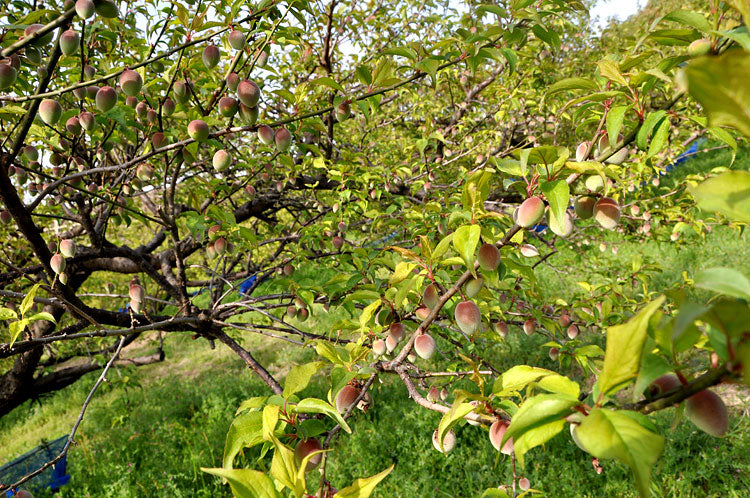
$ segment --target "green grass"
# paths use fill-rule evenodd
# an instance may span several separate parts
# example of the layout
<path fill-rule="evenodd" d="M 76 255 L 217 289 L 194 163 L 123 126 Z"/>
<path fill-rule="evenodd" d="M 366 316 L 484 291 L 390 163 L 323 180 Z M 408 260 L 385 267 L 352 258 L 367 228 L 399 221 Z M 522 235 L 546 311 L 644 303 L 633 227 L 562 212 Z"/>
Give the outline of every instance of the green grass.
<path fill-rule="evenodd" d="M 72 482 L 54 495 L 69 498 L 145 496 L 204 497 L 230 496 L 219 479 L 201 472 L 200 467 L 220 466 L 226 432 L 240 401 L 269 391 L 225 346 L 212 351 L 204 340 L 193 341 L 185 336 L 175 336 L 165 343 L 167 360 L 164 364 L 115 370 L 93 400 L 67 459 Z M 328 469 L 328 478 L 341 489 L 356 478 L 374 474 L 395 463 L 394 471 L 376 490 L 374 497 L 478 497 L 485 488 L 508 483 L 512 472 L 508 457 L 497 459 L 484 429 L 465 425 L 457 429 L 458 446 L 446 457 L 432 449 L 431 434 L 441 417 L 411 403 L 403 386 L 391 378 L 377 388 L 374 406 L 366 413 L 357 413 L 352 422 L 353 434 L 338 437 Z M 638 255 L 659 268 L 650 281 L 652 291 L 667 289 L 705 267 L 722 264 L 750 274 L 748 236 L 726 228 L 715 230 L 705 238 L 688 234 L 675 244 L 665 237 L 628 243 L 613 235 L 590 229 L 591 243 L 578 251 L 563 250 L 550 260 L 552 267 L 539 267 L 540 294 L 546 299 L 565 298 L 581 290 L 578 281 L 604 282 Z M 683 420 L 672 430 L 673 409 L 655 415 L 654 420 L 668 444 L 653 473 L 653 490 L 656 497 L 741 497 L 750 487 L 750 420 L 738 413 L 748 409 L 746 389 L 736 395 L 746 403 L 733 408 L 730 433 L 723 439 L 713 439 Z M 544 446 L 527 454 L 527 468 L 518 471 L 529 478 L 533 487 L 552 497 L 635 496 L 631 472 L 623 465 L 610 461 L 602 462 L 603 474 L 597 475 L 589 457 L 571 442 L 566 430 Z M 68 432 L 97 374 L 91 374 L 72 386 L 38 402 L 28 403 L 0 420 L 0 445 L 3 463 L 36 446 L 43 438 L 52 439 Z M 500 369 L 519 363 L 553 367 L 540 345 L 544 338 L 514 335 L 505 347 L 491 349 L 492 360 Z M 244 344 L 281 379 L 292 365 L 311 360 L 314 354 L 252 336 Z M 663 185 L 680 181 L 686 174 L 710 170 L 727 162 L 726 150 L 708 153 L 663 180 Z M 321 331 L 336 318 L 313 315 L 307 323 Z M 599 236 L 609 245 L 618 244 L 618 254 L 598 251 Z M 322 382 L 315 383 L 303 394 L 323 396 Z M 747 169 L 749 155 L 735 165 Z"/>

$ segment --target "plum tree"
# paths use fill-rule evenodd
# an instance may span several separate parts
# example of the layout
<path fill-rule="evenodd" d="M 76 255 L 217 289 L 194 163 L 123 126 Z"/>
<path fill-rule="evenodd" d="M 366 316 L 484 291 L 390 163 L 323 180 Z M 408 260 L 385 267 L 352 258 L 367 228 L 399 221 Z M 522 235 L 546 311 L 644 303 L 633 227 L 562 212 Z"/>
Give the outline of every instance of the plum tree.
<path fill-rule="evenodd" d="M 309 459 L 305 468 L 305 472 L 310 472 L 319 466 L 322 460 L 323 453 L 321 452 L 322 448 L 320 441 L 314 438 L 304 440 L 300 440 L 295 448 L 294 455 L 299 466 L 305 458 L 313 453 L 320 452 L 314 455 Z"/>
<path fill-rule="evenodd" d="M 353 407 L 356 400 L 359 397 L 361 390 L 352 385 L 348 384 L 341 389 L 337 395 L 335 402 L 337 410 L 342 414 Z"/>
<path fill-rule="evenodd" d="M 109 86 L 104 86 L 99 88 L 96 94 L 95 100 L 97 109 L 102 112 L 106 112 L 114 108 L 117 103 L 117 93 L 115 89 Z"/>
<path fill-rule="evenodd" d="M 208 69 L 212 69 L 218 65 L 220 58 L 220 51 L 218 47 L 214 44 L 210 44 L 205 47 L 202 53 L 202 59 L 204 66 Z"/>
<path fill-rule="evenodd" d="M 593 218 L 604 228 L 610 230 L 614 230 L 619 223 L 620 217 L 620 208 L 618 203 L 613 199 L 607 197 L 603 197 L 596 201 L 593 211 Z"/>
<path fill-rule="evenodd" d="M 500 256 L 499 251 L 495 245 L 486 243 L 479 248 L 477 255 L 477 260 L 481 268 L 486 271 L 492 271 L 496 270 L 500 263 Z"/>
<path fill-rule="evenodd" d="M 204 142 L 208 139 L 209 135 L 209 128 L 205 121 L 196 119 L 190 122 L 187 129 L 188 134 L 190 137 L 198 142 Z"/>
<path fill-rule="evenodd" d="M 516 223 L 520 226 L 525 228 L 530 227 L 538 223 L 541 219 L 544 213 L 545 205 L 540 197 L 530 197 L 523 201 L 518 209 L 516 217 Z"/>
<path fill-rule="evenodd" d="M 56 100 L 48 99 L 43 99 L 39 106 L 39 115 L 44 123 L 53 126 L 57 124 L 62 115 L 62 107 Z"/>
<path fill-rule="evenodd" d="M 415 350 L 418 356 L 424 359 L 430 359 L 434 354 L 436 350 L 436 344 L 434 340 L 430 335 L 425 333 L 426 334 L 421 334 L 416 337 L 414 345 Z"/>
<path fill-rule="evenodd" d="M 141 76 L 138 72 L 127 68 L 120 76 L 120 87 L 125 95 L 130 96 L 136 96 L 140 93 L 143 83 Z"/>

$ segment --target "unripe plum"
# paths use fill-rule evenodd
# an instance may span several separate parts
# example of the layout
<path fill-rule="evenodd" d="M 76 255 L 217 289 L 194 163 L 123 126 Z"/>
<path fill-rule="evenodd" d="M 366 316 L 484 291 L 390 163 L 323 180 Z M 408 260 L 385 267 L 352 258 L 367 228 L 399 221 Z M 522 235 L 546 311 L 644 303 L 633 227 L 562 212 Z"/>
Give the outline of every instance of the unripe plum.
<path fill-rule="evenodd" d="M 290 147 L 292 142 L 292 137 L 289 131 L 286 128 L 282 127 L 277 129 L 274 136 L 277 151 L 282 153 L 287 151 Z"/>
<path fill-rule="evenodd" d="M 256 123 L 259 115 L 259 109 L 257 106 L 253 107 L 248 107 L 240 103 L 239 108 L 239 114 L 240 118 L 244 123 L 248 125 L 252 125 Z"/>
<path fill-rule="evenodd" d="M 398 342 L 394 337 L 389 334 L 386 338 L 384 342 L 386 347 L 387 352 L 390 353 L 394 351 L 398 344 Z"/>
<path fill-rule="evenodd" d="M 339 250 L 343 247 L 344 241 L 343 237 L 338 236 L 334 236 L 332 239 L 332 244 L 335 249 Z"/>
<path fill-rule="evenodd" d="M 222 116 L 226 117 L 230 117 L 234 116 L 237 112 L 239 108 L 239 104 L 236 99 L 226 96 L 220 99 L 218 105 L 219 111 Z"/>
<path fill-rule="evenodd" d="M 702 390 L 687 399 L 685 409 L 685 414 L 688 419 L 701 430 L 715 437 L 721 437 L 725 435 L 728 429 L 729 423 L 727 410 L 725 405 L 721 398 L 714 392 L 709 390 Z"/>
<path fill-rule="evenodd" d="M 427 400 L 433 403 L 437 402 L 440 398 L 440 389 L 436 387 L 431 387 L 426 396 Z"/>
<path fill-rule="evenodd" d="M 204 121 L 200 120 L 194 120 L 189 123 L 188 128 L 188 134 L 190 137 L 198 142 L 204 142 L 208 139 L 209 135 L 209 127 Z"/>
<path fill-rule="evenodd" d="M 91 0 L 77 0 L 75 4 L 75 9 L 78 16 L 82 19 L 87 19 L 94 15 L 95 9 L 94 2 Z"/>
<path fill-rule="evenodd" d="M 17 78 L 17 69 L 10 64 L 0 63 L 0 91 L 5 90 L 11 87 Z"/>
<path fill-rule="evenodd" d="M 585 178 L 584 184 L 586 188 L 591 192 L 596 193 L 600 191 L 604 188 L 604 181 L 600 175 L 591 175 Z"/>
<path fill-rule="evenodd" d="M 125 95 L 130 96 L 137 96 L 141 90 L 143 83 L 142 79 L 139 73 L 130 69 L 126 69 L 120 76 L 120 87 Z"/>
<path fill-rule="evenodd" d="M 570 339 L 574 339 L 578 336 L 579 332 L 579 328 L 575 324 L 571 324 L 568 328 L 567 330 L 567 334 Z"/>
<path fill-rule="evenodd" d="M 423 303 L 427 308 L 432 309 L 436 307 L 438 303 L 439 299 L 438 290 L 436 284 L 430 284 L 423 290 Z"/>
<path fill-rule="evenodd" d="M 381 339 L 378 339 L 373 342 L 372 347 L 373 352 L 376 356 L 380 356 L 386 353 L 386 345 L 385 341 Z"/>
<path fill-rule="evenodd" d="M 211 69 L 215 67 L 218 63 L 220 59 L 220 52 L 218 47 L 214 44 L 210 44 L 203 49 L 202 58 L 204 65 L 207 69 Z"/>
<path fill-rule="evenodd" d="M 96 13 L 105 18 L 117 18 L 119 14 L 117 6 L 114 1 L 108 0 L 94 0 L 95 8 Z"/>
<path fill-rule="evenodd" d="M 270 126 L 266 125 L 259 125 L 257 132 L 259 140 L 264 144 L 267 145 L 271 144 L 274 140 L 274 134 L 273 130 Z"/>
<path fill-rule="evenodd" d="M 498 419 L 490 426 L 489 433 L 489 437 L 492 444 L 495 449 L 506 455 L 509 455 L 513 453 L 513 438 L 509 438 L 501 449 L 500 445 L 510 423 L 502 419 Z"/>
<path fill-rule="evenodd" d="M 424 307 L 419 307 L 415 312 L 416 316 L 420 319 L 422 320 L 426 319 L 429 315 L 430 313 L 430 309 L 426 307 L 422 306 Z"/>
<path fill-rule="evenodd" d="M 465 291 L 466 297 L 471 298 L 475 297 L 481 290 L 483 285 L 483 280 L 480 276 L 476 278 L 473 278 L 466 282 L 465 287 Z"/>
<path fill-rule="evenodd" d="M 81 125 L 84 130 L 89 131 L 93 129 L 95 123 L 95 119 L 93 114 L 87 111 L 83 111 L 79 116 L 79 121 Z"/>
<path fill-rule="evenodd" d="M 415 339 L 414 346 L 415 351 L 421 358 L 426 359 L 430 359 L 434 354 L 436 349 L 436 345 L 434 339 L 430 335 L 426 334 L 421 334 Z"/>
<path fill-rule="evenodd" d="M 338 411 L 342 414 L 354 406 L 354 402 L 360 393 L 359 389 L 351 385 L 346 385 L 341 389 L 337 395 L 335 402 L 336 407 Z"/>
<path fill-rule="evenodd" d="M 594 219 L 604 228 L 610 230 L 615 229 L 619 222 L 620 218 L 620 209 L 618 204 L 615 200 L 605 197 L 598 200 L 594 205 L 593 214 Z"/>
<path fill-rule="evenodd" d="M 182 81 L 175 81 L 173 88 L 173 92 L 174 96 L 176 102 L 181 103 L 185 103 L 189 98 L 189 91 L 188 87 L 186 83 Z"/>
<path fill-rule="evenodd" d="M 351 113 L 351 105 L 347 102 L 342 102 L 336 107 L 335 111 L 335 115 L 338 122 L 344 121 L 350 117 Z"/>
<path fill-rule="evenodd" d="M 590 142 L 586 141 L 578 145 L 576 149 L 576 162 L 581 162 L 585 160 L 586 158 Z"/>
<path fill-rule="evenodd" d="M 548 354 L 550 358 L 550 359 L 554 361 L 558 359 L 559 355 L 559 348 L 553 347 L 551 348 L 550 349 Z"/>
<path fill-rule="evenodd" d="M 234 49 L 239 51 L 243 49 L 245 45 L 245 35 L 240 31 L 235 29 L 230 32 L 228 36 L 228 42 L 230 46 Z"/>
<path fill-rule="evenodd" d="M 544 203 L 540 197 L 530 197 L 523 201 L 523 203 L 518 207 L 516 218 L 516 223 L 520 226 L 526 228 L 537 224 L 542 217 L 543 216 L 545 207 Z"/>
<path fill-rule="evenodd" d="M 237 90 L 240 80 L 240 78 L 238 74 L 234 72 L 231 72 L 226 78 L 227 87 L 228 87 L 230 91 L 234 92 Z"/>
<path fill-rule="evenodd" d="M 523 329 L 526 335 L 529 336 L 535 332 L 536 327 L 536 323 L 535 319 L 531 318 L 527 320 L 526 320 L 523 325 Z"/>
<path fill-rule="evenodd" d="M 298 464 L 300 466 L 302 462 L 308 455 L 322 450 L 322 445 L 317 439 L 312 438 L 307 440 L 300 440 L 295 449 L 294 454 Z M 304 472 L 310 472 L 320 465 L 323 453 L 318 453 L 309 459 Z"/>
<path fill-rule="evenodd" d="M 62 107 L 56 100 L 48 99 L 43 99 L 39 106 L 38 112 L 43 122 L 53 127 L 60 120 L 62 113 Z"/>
<path fill-rule="evenodd" d="M 117 94 L 114 88 L 108 86 L 104 86 L 99 89 L 96 94 L 95 100 L 97 108 L 102 112 L 106 112 L 114 108 L 117 102 Z"/>
<path fill-rule="evenodd" d="M 453 430 L 448 431 L 445 435 L 443 442 L 442 449 L 438 437 L 438 430 L 436 429 L 433 434 L 432 439 L 433 444 L 436 450 L 442 453 L 446 454 L 454 449 L 456 444 L 456 438 L 455 434 Z"/>
<path fill-rule="evenodd" d="M 501 320 L 498 320 L 498 321 L 494 323 L 494 328 L 497 333 L 503 338 L 506 338 L 508 333 L 508 327 L 507 323 Z"/>
<path fill-rule="evenodd" d="M 476 304 L 471 301 L 462 301 L 455 307 L 454 317 L 458 326 L 465 334 L 470 335 L 474 334 L 479 328 L 481 321 L 481 314 Z"/>
<path fill-rule="evenodd" d="M 38 37 L 31 42 L 31 47 L 42 47 L 48 44 L 52 41 L 53 36 L 53 32 L 49 31 L 43 35 Z M 45 26 L 41 24 L 32 24 L 25 28 L 24 33 L 24 37 L 30 37 L 39 30 Z"/>
<path fill-rule="evenodd" d="M 232 160 L 232 156 L 225 150 L 222 149 L 215 152 L 212 159 L 213 168 L 217 171 L 223 171 L 227 169 L 231 164 Z"/>
<path fill-rule="evenodd" d="M 77 135 L 81 130 L 81 125 L 78 117 L 72 115 L 66 122 L 65 126 L 67 131 L 73 135 Z"/>
<path fill-rule="evenodd" d="M 290 304 L 287 308 L 286 313 L 288 318 L 294 318 L 297 314 L 297 310 L 296 306 Z"/>
<path fill-rule="evenodd" d="M 493 244 L 484 243 L 480 248 L 477 255 L 477 259 L 481 268 L 486 271 L 493 271 L 499 266 L 500 260 L 499 249 Z"/>
<path fill-rule="evenodd" d="M 693 41 L 688 46 L 688 54 L 692 57 L 707 55 L 711 52 L 711 41 L 705 38 L 701 38 Z"/>
<path fill-rule="evenodd" d="M 254 107 L 259 103 L 260 95 L 260 90 L 257 84 L 250 80 L 245 79 L 239 82 L 237 89 L 237 95 L 240 101 L 245 105 L 249 107 Z"/>
<path fill-rule="evenodd" d="M 389 335 L 394 338 L 395 341 L 400 342 L 404 335 L 405 328 L 401 322 L 395 322 L 390 325 L 389 330 Z"/>
<path fill-rule="evenodd" d="M 63 54 L 68 55 L 73 55 L 78 48 L 80 38 L 77 32 L 72 29 L 68 29 L 61 34 L 59 40 L 60 47 Z"/>
<path fill-rule="evenodd" d="M 534 246 L 530 244 L 524 244 L 520 246 L 520 251 L 523 256 L 528 257 L 534 257 L 539 256 L 539 252 L 537 248 Z"/>
<path fill-rule="evenodd" d="M 157 149 L 163 147 L 166 143 L 166 139 L 164 133 L 160 132 L 156 132 L 152 137 L 151 141 L 154 148 Z"/>
<path fill-rule="evenodd" d="M 171 98 L 167 97 L 164 101 L 162 105 L 162 109 L 163 115 L 167 116 L 167 117 L 172 115 L 175 111 L 176 105 L 174 101 Z"/>
<path fill-rule="evenodd" d="M 581 219 L 590 219 L 593 215 L 594 206 L 596 202 L 596 198 L 588 196 L 579 196 L 574 203 L 574 209 L 577 216 Z"/>
<path fill-rule="evenodd" d="M 32 493 L 27 490 L 22 489 L 17 491 L 14 497 L 15 498 L 33 498 L 33 497 Z"/>
<path fill-rule="evenodd" d="M 55 274 L 60 274 L 65 270 L 66 264 L 65 258 L 59 253 L 55 253 L 50 260 L 50 266 Z"/>
<path fill-rule="evenodd" d="M 60 250 L 61 254 L 65 257 L 70 258 L 74 257 L 76 253 L 76 245 L 74 241 L 70 239 L 63 239 L 60 243 Z"/>
<path fill-rule="evenodd" d="M 523 477 L 522 478 L 518 480 L 518 484 L 519 488 L 523 491 L 526 491 L 530 489 L 530 482 L 527 478 Z"/>

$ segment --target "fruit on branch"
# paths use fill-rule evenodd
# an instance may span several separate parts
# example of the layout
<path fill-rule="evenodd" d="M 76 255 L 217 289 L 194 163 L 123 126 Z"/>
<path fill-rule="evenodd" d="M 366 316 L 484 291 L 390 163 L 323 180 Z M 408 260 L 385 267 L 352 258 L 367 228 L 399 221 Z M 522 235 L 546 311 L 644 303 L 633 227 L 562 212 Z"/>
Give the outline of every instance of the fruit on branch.
<path fill-rule="evenodd" d="M 343 237 L 338 236 L 334 236 L 332 239 L 332 244 L 335 249 L 339 250 L 343 247 L 344 241 Z"/>
<path fill-rule="evenodd" d="M 204 142 L 208 139 L 209 135 L 209 129 L 207 124 L 202 120 L 194 120 L 189 123 L 187 131 L 190 137 L 198 142 Z"/>
<path fill-rule="evenodd" d="M 244 123 L 248 125 L 252 125 L 256 123 L 259 116 L 259 110 L 258 106 L 252 107 L 248 107 L 240 103 L 239 106 L 239 114 L 240 118 Z"/>
<path fill-rule="evenodd" d="M 189 98 L 189 91 L 188 87 L 186 83 L 182 81 L 175 81 L 173 88 L 173 93 L 175 101 L 179 103 L 183 104 L 187 102 Z"/>
<path fill-rule="evenodd" d="M 257 132 L 259 140 L 264 144 L 267 145 L 271 144 L 274 140 L 274 134 L 273 129 L 269 126 L 264 124 L 259 126 Z"/>
<path fill-rule="evenodd" d="M 145 289 L 141 286 L 137 277 L 136 277 L 131 280 L 129 287 L 129 296 L 132 301 L 143 302 L 145 295 Z"/>
<path fill-rule="evenodd" d="M 589 196 L 579 196 L 574 203 L 574 209 L 577 216 L 581 219 L 590 219 L 593 215 L 594 206 L 596 202 L 596 198 Z"/>
<path fill-rule="evenodd" d="M 437 286 L 434 284 L 430 284 L 423 290 L 423 302 L 426 307 L 430 309 L 434 309 L 437 305 L 439 301 L 439 296 Z"/>
<path fill-rule="evenodd" d="M 292 275 L 294 272 L 294 266 L 290 264 L 288 264 L 283 267 L 283 274 L 288 277 L 292 276 Z"/>
<path fill-rule="evenodd" d="M 84 130 L 89 131 L 93 129 L 95 123 L 95 119 L 93 114 L 87 111 L 83 111 L 79 116 L 79 122 Z"/>
<path fill-rule="evenodd" d="M 136 115 L 138 116 L 139 120 L 144 121 L 146 117 L 148 111 L 148 107 L 146 103 L 144 102 L 138 102 L 136 106 L 135 107 Z"/>
<path fill-rule="evenodd" d="M 157 149 L 163 147 L 166 143 L 166 138 L 163 132 L 156 132 L 152 137 L 151 141 L 154 148 Z"/>
<path fill-rule="evenodd" d="M 228 249 L 228 245 L 227 240 L 223 237 L 218 237 L 214 242 L 214 251 L 215 249 L 217 255 L 222 255 Z"/>
<path fill-rule="evenodd" d="M 483 280 L 480 276 L 476 278 L 473 278 L 466 282 L 465 287 L 465 291 L 466 297 L 471 298 L 475 297 L 481 290 L 483 285 Z"/>
<path fill-rule="evenodd" d="M 91 0 L 77 0 L 75 4 L 75 9 L 78 16 L 82 19 L 87 19 L 94 15 L 95 9 L 94 2 Z"/>
<path fill-rule="evenodd" d="M 147 111 L 146 117 L 146 121 L 151 124 L 155 123 L 157 119 L 158 115 L 154 109 L 149 108 Z"/>
<path fill-rule="evenodd" d="M 711 41 L 705 38 L 701 38 L 693 41 L 688 46 L 688 54 L 692 57 L 707 55 L 711 52 Z"/>
<path fill-rule="evenodd" d="M 429 315 L 430 313 L 430 309 L 426 307 L 422 306 L 424 307 L 419 307 L 415 312 L 416 316 L 420 319 L 422 320 L 426 319 Z"/>
<path fill-rule="evenodd" d="M 297 307 L 293 305 L 289 305 L 287 308 L 286 313 L 288 318 L 292 318 L 296 317 L 297 313 Z"/>
<path fill-rule="evenodd" d="M 65 127 L 68 132 L 76 136 L 80 132 L 82 128 L 78 117 L 72 115 L 66 122 Z"/>
<path fill-rule="evenodd" d="M 87 95 L 87 98 L 94 100 L 98 91 L 99 91 L 99 87 L 95 85 L 91 85 L 86 88 Z"/>
<path fill-rule="evenodd" d="M 62 113 L 62 107 L 56 100 L 48 99 L 43 99 L 39 106 L 39 114 L 43 122 L 51 126 L 57 124 L 61 117 Z"/>
<path fill-rule="evenodd" d="M 530 481 L 525 477 L 523 477 L 518 480 L 518 484 L 519 488 L 523 491 L 526 491 L 530 489 Z"/>
<path fill-rule="evenodd" d="M 77 51 L 80 39 L 78 33 L 72 29 L 68 29 L 61 34 L 59 40 L 61 51 L 66 55 L 73 55 Z"/>
<path fill-rule="evenodd" d="M 587 153 L 589 148 L 590 142 L 585 141 L 577 146 L 575 158 L 576 162 L 580 162 L 584 161 L 587 157 Z"/>
<path fill-rule="evenodd" d="M 526 320 L 523 325 L 523 330 L 527 336 L 529 336 L 535 332 L 536 328 L 536 320 L 532 318 Z"/>
<path fill-rule="evenodd" d="M 0 91 L 5 90 L 9 88 L 13 85 L 17 78 L 17 69 L 8 63 L 4 63 L 4 61 L 0 63 Z"/>
<path fill-rule="evenodd" d="M 539 256 L 539 252 L 537 248 L 534 246 L 530 244 L 524 244 L 520 246 L 520 251 L 523 256 L 528 257 L 535 257 Z"/>
<path fill-rule="evenodd" d="M 309 312 L 307 308 L 303 308 L 298 311 L 297 315 L 297 319 L 301 322 L 302 322 L 306 321 L 309 316 Z"/>
<path fill-rule="evenodd" d="M 23 155 L 27 160 L 32 161 L 37 161 L 39 156 L 38 151 L 34 146 L 28 145 L 24 147 L 23 147 L 22 151 Z"/>
<path fill-rule="evenodd" d="M 342 102 L 336 107 L 335 111 L 335 115 L 338 122 L 342 122 L 346 120 L 350 117 L 351 113 L 351 105 L 347 102 Z"/>
<path fill-rule="evenodd" d="M 380 356 L 386 353 L 386 345 L 385 341 L 381 339 L 378 339 L 373 342 L 372 347 L 373 352 L 376 356 Z"/>
<path fill-rule="evenodd" d="M 439 399 L 440 401 L 440 389 L 436 387 L 431 387 L 426 395 L 426 399 L 431 402 L 436 403 Z"/>
<path fill-rule="evenodd" d="M 153 177 L 154 169 L 153 165 L 147 164 L 141 164 L 136 167 L 136 174 L 137 178 L 145 182 L 149 181 Z"/>
<path fill-rule="evenodd" d="M 605 197 L 598 200 L 594 205 L 593 214 L 594 219 L 604 228 L 610 230 L 614 230 L 618 224 L 620 219 L 620 210 L 619 205 L 615 200 Z"/>
<path fill-rule="evenodd" d="M 430 335 L 426 334 L 421 334 L 416 337 L 414 344 L 414 348 L 417 355 L 424 359 L 430 359 L 434 354 L 436 350 L 436 344 L 434 340 Z"/>
<path fill-rule="evenodd" d="M 586 177 L 584 181 L 585 186 L 591 193 L 596 193 L 602 190 L 604 186 L 604 182 L 603 178 L 599 175 L 591 175 Z"/>
<path fill-rule="evenodd" d="M 176 104 L 171 98 L 167 97 L 164 101 L 162 105 L 162 111 L 165 116 L 170 116 L 175 112 Z"/>
<path fill-rule="evenodd" d="M 563 217 L 562 224 L 562 228 L 556 224 L 550 224 L 550 228 L 552 232 L 561 237 L 565 238 L 569 236 L 572 232 L 574 228 L 574 224 L 573 219 L 569 212 L 566 211 Z"/>
<path fill-rule="evenodd" d="M 33 47 L 42 47 L 48 44 L 52 41 L 53 36 L 53 32 L 51 31 L 33 40 L 30 45 Z M 32 24 L 25 28 L 24 33 L 24 37 L 30 37 L 39 30 L 44 27 L 42 24 Z"/>
<path fill-rule="evenodd" d="M 478 251 L 477 258 L 481 269 L 487 271 L 494 271 L 499 266 L 500 260 L 500 256 L 499 251 L 494 244 L 484 243 Z"/>
<path fill-rule="evenodd" d="M 204 65 L 207 69 L 211 69 L 215 67 L 218 63 L 220 59 L 220 52 L 218 47 L 214 44 L 210 44 L 203 49 L 202 58 Z"/>
<path fill-rule="evenodd" d="M 389 334 L 396 342 L 400 342 L 404 335 L 405 328 L 403 324 L 399 322 L 395 322 L 390 325 L 389 330 Z"/>
<path fill-rule="evenodd" d="M 536 196 L 528 198 L 518 207 L 515 221 L 520 226 L 526 228 L 537 224 L 544 214 L 545 205 L 541 198 Z"/>
<path fill-rule="evenodd" d="M 59 274 L 65 270 L 66 264 L 65 258 L 59 253 L 54 253 L 50 260 L 50 266 L 54 273 Z"/>
<path fill-rule="evenodd" d="M 227 87 L 228 87 L 230 91 L 234 92 L 237 90 L 240 80 L 240 78 L 238 74 L 234 72 L 231 72 L 226 78 Z"/>
<path fill-rule="evenodd" d="M 239 108 L 239 104 L 237 100 L 231 97 L 225 96 L 220 99 L 218 104 L 218 108 L 221 115 L 225 117 L 233 117 L 237 112 Z"/>
<path fill-rule="evenodd" d="M 338 411 L 342 414 L 353 407 L 356 399 L 360 393 L 359 389 L 351 385 L 345 385 L 339 392 L 336 397 L 335 404 Z"/>
<path fill-rule="evenodd" d="M 479 328 L 481 321 L 481 315 L 479 309 L 476 304 L 471 301 L 462 301 L 455 307 L 454 317 L 459 328 L 467 335 L 473 335 Z"/>
<path fill-rule="evenodd" d="M 232 156 L 225 150 L 222 149 L 215 152 L 212 159 L 213 168 L 217 171 L 221 172 L 227 169 L 231 164 L 232 160 Z"/>
<path fill-rule="evenodd" d="M 551 360 L 556 361 L 559 357 L 559 348 L 554 347 L 550 348 L 550 349 L 548 354 Z"/>
<path fill-rule="evenodd" d="M 559 322 L 562 327 L 566 327 L 570 325 L 572 321 L 568 312 L 565 312 L 561 314 L 559 318 Z"/>
<path fill-rule="evenodd" d="M 298 465 L 301 465 L 302 461 L 309 455 L 322 450 L 322 445 L 317 439 L 312 438 L 305 440 L 300 440 L 295 448 L 294 455 Z M 310 472 L 320 465 L 323 453 L 318 453 L 309 459 L 304 472 Z"/>
<path fill-rule="evenodd" d="M 360 411 L 365 412 L 372 406 L 373 399 L 369 391 L 366 391 L 362 399 L 358 402 L 356 406 Z"/>
<path fill-rule="evenodd" d="M 137 96 L 141 91 L 143 83 L 141 76 L 138 72 L 127 68 L 120 76 L 120 85 L 123 92 L 128 96 Z"/>
<path fill-rule="evenodd" d="M 94 0 L 95 9 L 96 13 L 105 18 L 117 18 L 119 14 L 117 6 L 114 1 L 108 0 Z"/>
<path fill-rule="evenodd" d="M 721 398 L 714 392 L 706 389 L 699 392 L 688 398 L 686 402 L 685 411 L 686 417 L 695 425 L 703 431 L 714 437 L 721 437 L 725 435 L 728 429 L 729 423 L 727 409 Z"/>
<path fill-rule="evenodd" d="M 274 138 L 276 146 L 276 150 L 281 153 L 286 152 L 290 148 L 292 141 L 292 137 L 290 132 L 286 128 L 282 127 L 277 129 L 274 135 Z"/>
<path fill-rule="evenodd" d="M 74 241 L 70 239 L 63 239 L 60 243 L 60 252 L 63 256 L 67 258 L 71 258 L 75 256 L 76 252 L 76 245 Z"/>
<path fill-rule="evenodd" d="M 243 49 L 245 45 L 245 35 L 241 31 L 234 29 L 229 33 L 228 38 L 228 42 L 231 47 L 235 50 L 239 51 Z"/>
<path fill-rule="evenodd" d="M 266 47 L 265 49 L 256 51 L 256 57 L 257 63 L 256 61 L 257 66 L 262 68 L 266 67 L 269 55 L 269 51 Z"/>
<path fill-rule="evenodd" d="M 240 101 L 245 105 L 249 107 L 254 107 L 259 103 L 260 97 L 260 89 L 257 84 L 253 81 L 245 79 L 239 82 L 237 89 L 237 95 Z"/>
<path fill-rule="evenodd" d="M 398 340 L 394 339 L 394 337 L 390 335 L 388 335 L 385 340 L 384 342 L 386 347 L 386 352 L 390 353 L 394 351 L 398 344 Z"/>
<path fill-rule="evenodd" d="M 513 453 L 513 438 L 509 438 L 501 449 L 500 445 L 509 425 L 507 421 L 502 419 L 498 419 L 490 426 L 489 433 L 490 442 L 496 450 L 506 455 L 509 455 Z"/>
<path fill-rule="evenodd" d="M 673 374 L 665 374 L 653 381 L 650 386 L 649 391 L 652 397 L 658 396 L 663 394 L 680 388 L 682 384 L 677 376 Z"/>
<path fill-rule="evenodd" d="M 97 108 L 102 112 L 106 112 L 114 108 L 117 102 L 117 94 L 114 88 L 107 86 L 103 86 L 98 90 L 96 94 L 95 101 Z"/>
<path fill-rule="evenodd" d="M 501 320 L 499 320 L 493 324 L 494 329 L 503 339 L 507 337 L 508 331 L 508 327 L 507 323 Z"/>
<path fill-rule="evenodd" d="M 482 407 L 482 410 L 479 412 L 483 411 L 483 404 L 481 401 L 477 400 L 473 400 L 469 402 L 470 405 L 476 408 L 477 407 Z M 475 426 L 481 426 L 480 422 L 475 421 L 473 420 L 467 419 L 467 423 L 470 425 Z M 475 409 L 472 413 L 476 413 Z"/>
<path fill-rule="evenodd" d="M 432 441 L 434 446 L 436 450 L 442 453 L 447 454 L 455 448 L 456 442 L 456 437 L 454 432 L 452 429 L 447 432 L 444 437 L 443 442 L 442 449 L 438 437 L 438 431 L 437 429 L 433 432 Z"/>
<path fill-rule="evenodd" d="M 568 327 L 567 332 L 567 334 L 570 340 L 574 339 L 578 336 L 579 332 L 579 328 L 576 324 L 572 324 Z"/>

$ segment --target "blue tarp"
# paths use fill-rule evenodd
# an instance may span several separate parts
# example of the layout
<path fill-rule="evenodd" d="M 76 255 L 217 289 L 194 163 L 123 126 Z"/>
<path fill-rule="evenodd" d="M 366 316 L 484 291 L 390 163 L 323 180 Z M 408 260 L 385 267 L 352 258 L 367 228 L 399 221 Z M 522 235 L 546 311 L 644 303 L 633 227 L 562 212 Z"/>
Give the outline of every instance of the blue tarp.
<path fill-rule="evenodd" d="M 11 484 L 42 467 L 46 463 L 58 456 L 67 441 L 68 436 L 63 436 L 53 441 L 46 442 L 12 461 L 0 467 L 0 484 Z M 29 490 L 40 490 L 44 488 L 55 490 L 68 483 L 72 476 L 66 474 L 66 456 L 57 463 L 25 483 L 21 488 Z M 13 491 L 8 491 L 5 496 L 10 497 L 14 496 Z"/>

